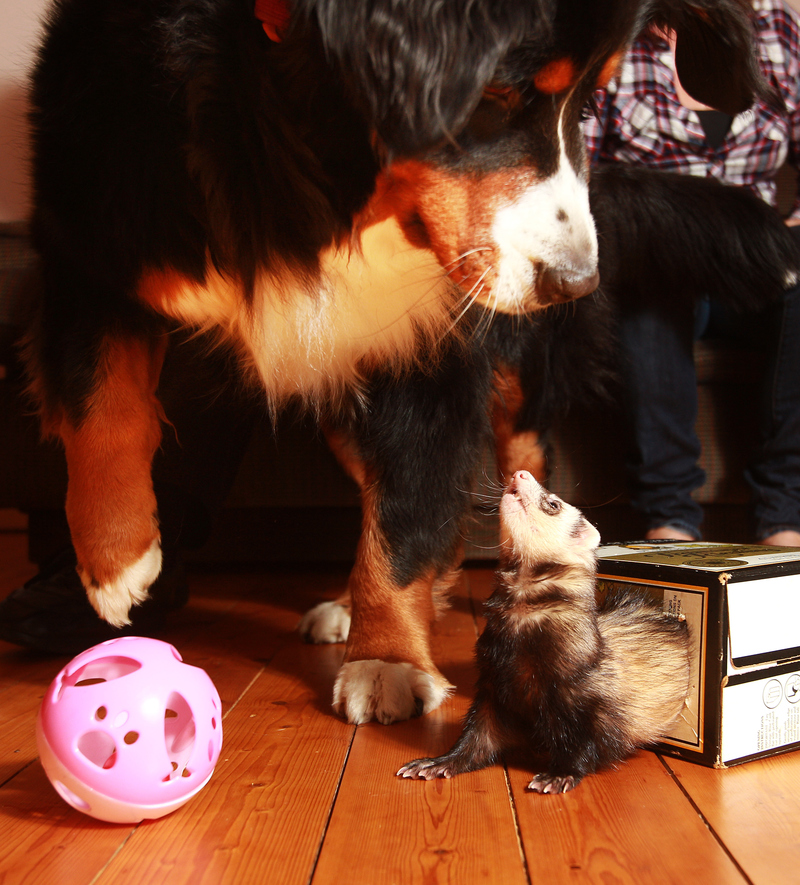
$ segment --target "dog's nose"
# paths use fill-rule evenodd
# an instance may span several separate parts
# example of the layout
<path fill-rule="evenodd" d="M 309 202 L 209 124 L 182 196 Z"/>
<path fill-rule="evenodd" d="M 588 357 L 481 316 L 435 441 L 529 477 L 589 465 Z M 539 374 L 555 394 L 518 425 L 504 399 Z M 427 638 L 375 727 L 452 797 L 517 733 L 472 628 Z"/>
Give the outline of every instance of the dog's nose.
<path fill-rule="evenodd" d="M 538 295 L 541 302 L 547 304 L 553 304 L 567 302 L 590 294 L 596 290 L 601 279 L 597 270 L 587 273 L 568 273 L 550 268 L 546 268 L 541 272 L 538 289 Z"/>

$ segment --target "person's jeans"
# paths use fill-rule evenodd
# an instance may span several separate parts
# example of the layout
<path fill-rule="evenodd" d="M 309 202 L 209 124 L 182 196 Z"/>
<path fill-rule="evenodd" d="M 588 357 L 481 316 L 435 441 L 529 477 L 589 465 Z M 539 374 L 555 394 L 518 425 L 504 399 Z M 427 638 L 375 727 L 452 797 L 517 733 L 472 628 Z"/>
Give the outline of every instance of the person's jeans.
<path fill-rule="evenodd" d="M 762 394 L 761 435 L 760 449 L 744 474 L 753 491 L 756 538 L 762 539 L 777 531 L 786 530 L 800 531 L 800 284 L 786 293 L 782 304 L 768 314 L 767 363 Z"/>
<path fill-rule="evenodd" d="M 625 312 L 620 319 L 620 335 L 624 364 L 631 446 L 627 461 L 631 505 L 645 515 L 648 529 L 667 526 L 687 532 L 699 538 L 703 509 L 692 499 L 692 491 L 702 485 L 705 475 L 699 466 L 700 444 L 695 432 L 697 405 L 697 388 L 692 349 L 694 320 L 691 309 L 676 305 L 669 313 L 649 306 Z"/>
<path fill-rule="evenodd" d="M 781 302 L 756 315 L 731 315 L 714 302 L 701 304 L 696 311 L 687 305 L 676 304 L 628 311 L 621 318 L 620 333 L 625 363 L 632 448 L 628 458 L 631 504 L 645 515 L 648 529 L 667 525 L 701 538 L 702 509 L 691 495 L 705 480 L 699 464 L 700 444 L 695 432 L 697 385 L 691 346 L 695 337 L 733 337 L 747 340 L 750 346 L 764 342 L 767 358 L 761 402 L 761 445 L 745 475 L 752 489 L 756 539 L 762 539 L 785 528 L 800 531 L 800 284 L 786 292 Z"/>

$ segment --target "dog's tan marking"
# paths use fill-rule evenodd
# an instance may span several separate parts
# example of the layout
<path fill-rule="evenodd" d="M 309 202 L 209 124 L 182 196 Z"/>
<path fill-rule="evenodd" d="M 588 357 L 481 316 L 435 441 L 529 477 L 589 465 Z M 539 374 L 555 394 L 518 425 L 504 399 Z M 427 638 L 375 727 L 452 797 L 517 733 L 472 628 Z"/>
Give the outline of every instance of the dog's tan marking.
<path fill-rule="evenodd" d="M 164 341 L 146 342 L 131 338 L 107 338 L 101 350 L 95 389 L 88 403 L 86 417 L 76 426 L 63 417 L 58 430 L 65 447 L 69 477 L 66 508 L 80 573 L 98 611 L 114 623 L 124 623 L 130 604 L 141 600 L 143 589 L 156 577 L 160 564 L 156 503 L 151 480 L 151 461 L 161 438 L 161 409 L 155 393 L 165 348 Z M 127 580 L 119 586 L 120 577 L 131 568 L 141 579 L 130 594 Z M 104 593 L 127 598 L 104 600 Z"/>
<path fill-rule="evenodd" d="M 578 73 L 574 63 L 571 59 L 565 57 L 552 60 L 534 75 L 534 84 L 539 91 L 546 94 L 557 94 L 565 91 L 575 83 Z"/>
<path fill-rule="evenodd" d="M 597 88 L 605 88 L 611 80 L 618 74 L 624 54 L 620 51 L 610 56 L 604 64 L 597 81 Z"/>
<path fill-rule="evenodd" d="M 431 657 L 428 638 L 430 626 L 435 619 L 435 611 L 431 589 L 436 576 L 432 574 L 418 580 L 405 587 L 399 588 L 392 578 L 384 540 L 378 526 L 378 500 L 373 485 L 367 484 L 362 489 L 363 527 L 348 588 L 352 604 L 352 624 L 345 657 L 346 661 L 375 658 L 390 662 L 408 662 L 421 669 L 431 672 L 437 672 Z"/>
<path fill-rule="evenodd" d="M 499 258 L 499 248 L 492 235 L 492 227 L 498 208 L 514 203 L 537 179 L 533 170 L 521 168 L 509 169 L 476 177 L 451 173 L 446 170 L 412 160 L 393 164 L 388 182 L 385 203 L 398 217 L 412 239 L 415 235 L 415 219 L 421 219 L 424 226 L 424 235 L 443 267 L 447 269 L 452 279 L 468 292 L 480 286 L 488 293 L 496 276 L 495 266 Z"/>
<path fill-rule="evenodd" d="M 332 246 L 321 253 L 321 274 L 312 280 L 287 271 L 262 273 L 257 279 L 251 305 L 246 303 L 239 281 L 220 274 L 209 264 L 203 284 L 172 271 L 156 270 L 143 275 L 138 288 L 140 301 L 188 326 L 215 331 L 238 347 L 244 365 L 258 377 L 272 403 L 296 396 L 315 402 L 336 397 L 348 388 L 357 388 L 369 370 L 408 367 L 423 353 L 426 360 L 435 359 L 438 343 L 452 322 L 452 308 L 459 295 L 430 250 L 411 243 L 401 230 L 396 217 L 374 201 L 364 212 L 352 243 Z"/>
<path fill-rule="evenodd" d="M 325 437 L 330 449 L 346 472 L 356 483 L 363 494 L 365 489 L 370 481 L 364 461 L 360 457 L 355 441 L 346 432 L 329 425 L 324 428 Z"/>
<path fill-rule="evenodd" d="M 518 373 L 506 367 L 495 370 L 494 381 L 495 392 L 492 415 L 498 470 L 506 483 L 517 470 L 528 470 L 540 483 L 545 481 L 547 469 L 546 451 L 537 432 L 533 431 L 516 431 L 516 424 L 520 409 L 524 401 L 524 394 L 521 387 Z"/>

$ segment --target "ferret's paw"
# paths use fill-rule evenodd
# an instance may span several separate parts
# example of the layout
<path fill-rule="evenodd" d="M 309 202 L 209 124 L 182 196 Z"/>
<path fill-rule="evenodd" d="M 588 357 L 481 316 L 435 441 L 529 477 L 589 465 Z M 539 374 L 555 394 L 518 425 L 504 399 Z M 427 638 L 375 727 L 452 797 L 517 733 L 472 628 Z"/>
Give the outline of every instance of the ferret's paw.
<path fill-rule="evenodd" d="M 298 630 L 306 641 L 314 644 L 341 643 L 346 641 L 350 630 L 351 616 L 349 608 L 336 601 L 322 602 L 308 611 L 303 617 L 298 625 Z"/>
<path fill-rule="evenodd" d="M 379 660 L 363 660 L 346 663 L 341 667 L 334 686 L 333 706 L 335 711 L 354 724 L 362 724 L 374 719 L 383 724 L 409 719 L 413 716 L 427 713 L 437 708 L 453 689 L 441 676 L 437 677 L 421 670 L 408 663 L 389 663 Z"/>
<path fill-rule="evenodd" d="M 565 793 L 577 787 L 580 782 L 581 778 L 576 776 L 569 775 L 565 776 L 557 776 L 544 773 L 536 775 L 527 786 L 527 790 L 544 794 Z"/>
<path fill-rule="evenodd" d="M 431 780 L 438 778 L 450 778 L 455 773 L 449 760 L 444 757 L 436 758 L 425 758 L 414 760 L 406 764 L 397 772 L 397 776 L 405 778 Z"/>

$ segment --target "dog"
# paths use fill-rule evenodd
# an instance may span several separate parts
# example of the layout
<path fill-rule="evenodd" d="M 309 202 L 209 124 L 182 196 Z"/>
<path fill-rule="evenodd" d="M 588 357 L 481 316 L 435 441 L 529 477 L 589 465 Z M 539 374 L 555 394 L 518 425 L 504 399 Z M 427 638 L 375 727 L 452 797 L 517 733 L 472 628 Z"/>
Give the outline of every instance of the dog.
<path fill-rule="evenodd" d="M 601 285 L 589 296 L 524 316 L 494 315 L 490 323 L 480 310 L 465 315 L 466 338 L 453 341 L 434 369 L 414 369 L 400 376 L 375 373 L 365 391 L 366 406 L 341 420 L 329 440 L 361 487 L 366 517 L 357 566 L 370 561 L 370 526 L 382 525 L 381 541 L 392 551 L 397 584 L 406 590 L 434 564 L 432 590 L 421 594 L 418 625 L 435 617 L 437 601 L 455 578 L 461 542 L 473 513 L 473 491 L 487 449 L 493 447 L 500 475 L 507 479 L 523 469 L 542 479 L 546 474 L 546 455 L 542 441 L 570 407 L 582 402 L 611 404 L 621 393 L 616 325 L 619 315 L 634 304 L 670 305 L 677 297 L 695 302 L 710 291 L 717 291 L 720 277 L 731 283 L 720 296 L 733 310 L 756 310 L 777 298 L 800 271 L 795 240 L 777 212 L 749 190 L 698 177 L 615 164 L 593 170 L 589 200 L 598 231 Z M 397 710 L 423 710 L 424 683 L 400 680 L 408 664 L 381 667 L 357 660 L 342 667 L 334 687 L 334 708 L 354 721 L 391 721 Z M 356 567 L 346 593 L 307 612 L 299 626 L 310 642 L 347 641 L 362 578 Z M 381 635 L 382 625 L 391 622 L 390 614 L 380 610 L 369 622 L 369 637 L 390 646 L 391 635 Z M 397 671 L 392 694 L 382 694 L 383 680 Z"/>
<path fill-rule="evenodd" d="M 332 444 L 364 491 L 364 529 L 347 592 L 352 617 L 335 703 L 352 721 L 393 721 L 437 707 L 450 687 L 431 659 L 428 637 L 433 587 L 445 582 L 458 557 L 452 529 L 438 530 L 459 511 L 450 491 L 420 518 L 415 504 L 470 476 L 494 377 L 494 363 L 476 355 L 475 339 L 503 336 L 475 318 L 476 309 L 517 317 L 590 294 L 598 285 L 597 237 L 590 210 L 580 117 L 594 90 L 608 81 L 632 36 L 649 22 L 676 30 L 681 83 L 698 100 L 736 114 L 763 90 L 752 55 L 746 0 L 506 0 L 407 0 L 278 0 L 58 0 L 51 10 L 31 84 L 34 203 L 32 233 L 42 261 L 43 301 L 27 346 L 27 363 L 44 430 L 63 442 L 69 473 L 66 510 L 82 582 L 96 611 L 112 624 L 122 625 L 160 571 L 158 513 L 149 470 L 162 433 L 157 381 L 171 331 L 178 326 L 213 332 L 236 349 L 245 374 L 262 387 L 271 410 L 296 397 L 328 419 Z M 449 384 L 456 391 L 441 408 L 436 399 Z M 435 469 L 447 460 L 447 483 Z"/>

